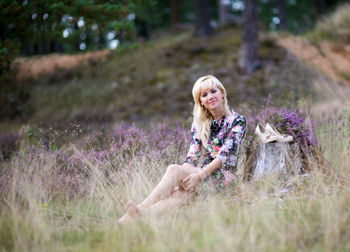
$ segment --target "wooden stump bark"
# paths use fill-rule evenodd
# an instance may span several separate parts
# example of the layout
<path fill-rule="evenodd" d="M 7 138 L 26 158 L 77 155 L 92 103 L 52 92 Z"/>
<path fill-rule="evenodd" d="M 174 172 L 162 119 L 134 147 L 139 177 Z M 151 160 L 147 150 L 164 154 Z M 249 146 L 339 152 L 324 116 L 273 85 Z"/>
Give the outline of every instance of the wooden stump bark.
<path fill-rule="evenodd" d="M 274 142 L 272 143 L 261 144 L 256 141 L 252 141 L 254 142 L 247 149 L 247 154 L 245 178 L 249 180 L 256 180 L 262 176 L 266 174 L 273 173 L 277 173 L 280 175 L 284 175 L 288 176 L 294 174 L 301 174 L 304 169 L 303 166 L 302 153 L 298 143 L 293 142 L 281 143 Z"/>

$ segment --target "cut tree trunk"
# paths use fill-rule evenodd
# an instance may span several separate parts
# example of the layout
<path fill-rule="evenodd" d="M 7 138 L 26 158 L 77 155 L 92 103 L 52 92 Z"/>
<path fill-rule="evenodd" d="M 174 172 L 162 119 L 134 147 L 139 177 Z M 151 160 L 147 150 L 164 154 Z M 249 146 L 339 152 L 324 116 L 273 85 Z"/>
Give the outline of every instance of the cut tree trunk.
<path fill-rule="evenodd" d="M 273 143 L 260 144 L 256 142 L 252 142 L 254 143 L 247 149 L 247 163 L 245 175 L 245 178 L 251 180 L 256 180 L 265 174 L 276 173 L 283 176 L 289 176 L 295 174 L 301 174 L 305 169 L 303 162 L 303 157 L 301 149 L 298 143 L 294 142 L 282 143 L 273 142 Z"/>

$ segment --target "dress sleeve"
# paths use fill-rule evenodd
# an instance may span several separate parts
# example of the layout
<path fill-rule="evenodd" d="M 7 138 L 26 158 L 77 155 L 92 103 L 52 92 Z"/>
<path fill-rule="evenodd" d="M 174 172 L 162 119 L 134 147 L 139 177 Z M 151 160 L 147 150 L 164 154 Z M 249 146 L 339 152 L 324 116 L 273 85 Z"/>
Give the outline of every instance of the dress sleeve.
<path fill-rule="evenodd" d="M 191 130 L 191 135 L 192 137 L 189 150 L 186 158 L 185 163 L 188 163 L 194 166 L 196 166 L 198 162 L 200 157 L 200 153 L 202 148 L 202 143 L 200 139 L 196 138 L 196 130 L 194 126 L 195 125 L 192 125 Z"/>
<path fill-rule="evenodd" d="M 223 167 L 226 163 L 229 163 L 229 165 L 235 165 L 236 163 L 240 144 L 245 134 L 246 130 L 246 120 L 243 116 L 239 115 L 238 117 L 234 119 L 231 126 L 227 136 L 224 141 L 223 145 L 222 145 L 218 154 L 218 157 L 222 162 Z"/>

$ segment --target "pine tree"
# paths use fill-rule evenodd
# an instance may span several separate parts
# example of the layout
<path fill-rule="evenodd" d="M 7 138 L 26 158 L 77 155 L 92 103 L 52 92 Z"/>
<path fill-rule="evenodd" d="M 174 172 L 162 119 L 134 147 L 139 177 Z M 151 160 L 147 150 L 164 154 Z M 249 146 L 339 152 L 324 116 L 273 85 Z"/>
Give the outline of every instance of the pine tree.
<path fill-rule="evenodd" d="M 79 42 L 80 33 L 82 32 L 88 36 L 94 36 L 97 31 L 101 38 L 105 32 L 113 30 L 117 33 L 123 32 L 123 36 L 127 38 L 133 36 L 134 29 L 132 24 L 128 19 L 128 14 L 132 12 L 134 8 L 133 0 L 110 1 L 94 0 L 57 0 L 47 1 L 43 0 L 33 1 L 28 0 L 22 1 L 4 0 L 0 0 L 0 75 L 9 68 L 12 61 L 19 52 L 31 54 L 32 53 L 48 53 L 60 43 L 73 44 Z M 71 34 L 70 38 L 65 40 L 62 36 L 63 31 L 68 28 Z M 84 25 L 78 28 L 76 23 L 83 18 Z"/>
<path fill-rule="evenodd" d="M 244 3 L 243 17 L 242 40 L 242 44 L 240 49 L 240 53 L 239 66 L 249 74 L 256 70 L 260 66 L 260 62 L 258 56 L 258 30 L 257 7 L 257 0 L 245 0 Z"/>
<path fill-rule="evenodd" d="M 197 37 L 204 37 L 209 36 L 212 32 L 213 31 L 211 25 L 210 27 L 210 22 L 209 1 L 207 0 L 195 0 L 195 28 L 194 35 Z"/>

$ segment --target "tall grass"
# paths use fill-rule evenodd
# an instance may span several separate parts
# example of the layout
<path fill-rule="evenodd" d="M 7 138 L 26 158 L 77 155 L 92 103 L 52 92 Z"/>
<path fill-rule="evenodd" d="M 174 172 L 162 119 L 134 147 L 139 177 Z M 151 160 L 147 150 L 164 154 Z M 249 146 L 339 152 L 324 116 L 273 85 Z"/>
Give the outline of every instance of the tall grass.
<path fill-rule="evenodd" d="M 42 146 L 40 141 L 30 141 L 23 135 L 17 151 L 11 158 L 1 162 L 1 177 L 0 250 L 27 251 L 110 251 L 162 251 L 166 250 L 177 251 L 242 251 L 272 250 L 287 251 L 301 250 L 326 251 L 342 251 L 350 249 L 350 173 L 349 169 L 350 157 L 350 111 L 346 110 L 328 122 L 319 125 L 316 131 L 323 155 L 327 161 L 321 169 L 315 169 L 304 175 L 296 175 L 283 182 L 273 175 L 264 177 L 257 181 L 251 182 L 240 179 L 226 191 L 213 195 L 201 195 L 192 203 L 180 209 L 174 209 L 168 213 L 154 218 L 144 219 L 126 226 L 117 226 L 116 219 L 123 214 L 125 202 L 130 199 L 139 202 L 149 193 L 164 172 L 167 165 L 181 162 L 186 154 L 189 137 L 187 130 L 181 127 L 171 128 L 165 124 L 155 125 L 152 130 L 142 130 L 134 125 L 122 125 L 110 133 L 97 132 L 84 135 L 73 143 L 68 143 L 57 148 L 49 149 Z"/>

